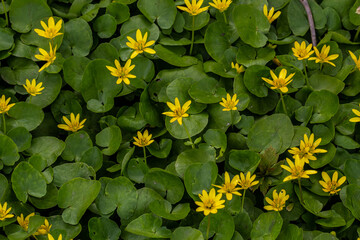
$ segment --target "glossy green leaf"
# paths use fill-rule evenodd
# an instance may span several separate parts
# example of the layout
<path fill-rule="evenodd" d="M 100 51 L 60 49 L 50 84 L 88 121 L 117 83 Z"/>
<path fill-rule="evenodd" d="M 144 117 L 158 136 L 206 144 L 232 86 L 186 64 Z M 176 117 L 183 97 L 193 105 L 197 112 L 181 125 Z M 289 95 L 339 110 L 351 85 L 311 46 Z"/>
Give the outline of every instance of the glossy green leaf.
<path fill-rule="evenodd" d="M 139 235 L 151 238 L 169 238 L 171 235 L 171 231 L 165 227 L 162 227 L 162 222 L 161 218 L 149 213 L 146 213 L 129 223 L 125 229 L 125 231 Z"/>
<path fill-rule="evenodd" d="M 271 239 L 275 240 L 280 233 L 283 222 L 283 220 L 281 216 L 278 212 L 274 211 L 270 212 L 263 213 L 254 221 L 252 230 L 251 231 L 251 239 Z"/>
<path fill-rule="evenodd" d="M 6 122 L 8 128 L 23 127 L 27 129 L 28 131 L 32 131 L 33 130 L 40 125 L 44 118 L 44 113 L 41 109 L 41 108 L 33 104 L 22 102 L 18 102 L 20 103 L 17 103 L 10 109 L 8 113 L 11 118 L 9 118 Z"/>
<path fill-rule="evenodd" d="M 157 0 L 150 2 L 146 0 L 140 0 L 136 3 L 138 8 L 149 21 L 153 22 L 157 19 L 157 24 L 163 29 L 168 29 L 172 26 L 175 21 L 177 10 L 173 0 Z"/>
<path fill-rule="evenodd" d="M 88 224 L 89 232 L 90 239 L 95 240 L 100 240 L 104 239 L 113 240 L 118 240 L 120 236 L 121 232 L 121 231 L 117 224 L 113 220 L 103 217 L 94 217 L 89 220 Z"/>
<path fill-rule="evenodd" d="M 119 127 L 115 126 L 111 126 L 104 129 L 96 135 L 96 144 L 100 146 L 100 147 L 104 147 L 106 148 L 101 151 L 106 155 L 112 155 L 117 151 L 120 146 L 122 139 L 121 131 Z"/>
<path fill-rule="evenodd" d="M 158 216 L 162 217 L 162 218 L 171 220 L 175 221 L 183 219 L 187 216 L 190 211 L 190 205 L 187 203 L 183 204 L 179 204 L 173 208 L 172 209 L 171 203 L 165 200 L 158 200 L 150 203 L 149 207 L 152 212 Z"/>
<path fill-rule="evenodd" d="M 48 136 L 44 136 L 46 137 L 41 137 L 35 138 L 33 139 L 31 147 L 27 150 L 31 155 L 38 154 L 44 158 L 47 162 L 48 166 L 52 165 L 61 154 L 67 145 L 62 141 L 54 137 Z"/>
<path fill-rule="evenodd" d="M 0 135 L 0 145 L 2 146 L 0 149 L 0 158 L 3 164 L 9 166 L 11 166 L 15 164 L 15 162 L 19 160 L 20 156 L 18 152 L 18 148 L 15 142 L 11 139 L 11 135 L 9 136 L 4 135 Z"/>

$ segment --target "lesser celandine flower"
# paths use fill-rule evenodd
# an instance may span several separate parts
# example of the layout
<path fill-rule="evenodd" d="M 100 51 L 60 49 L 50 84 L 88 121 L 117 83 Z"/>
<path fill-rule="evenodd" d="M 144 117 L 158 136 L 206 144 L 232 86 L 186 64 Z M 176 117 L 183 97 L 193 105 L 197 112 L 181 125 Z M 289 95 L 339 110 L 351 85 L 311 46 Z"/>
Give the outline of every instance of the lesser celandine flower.
<path fill-rule="evenodd" d="M 28 230 L 29 221 L 30 217 L 34 216 L 36 214 L 34 213 L 29 214 L 26 218 L 25 216 L 25 220 L 23 215 L 21 212 L 20 218 L 18 215 L 17 220 L 18 224 L 26 231 Z"/>
<path fill-rule="evenodd" d="M 283 188 L 278 195 L 276 190 L 273 191 L 273 200 L 267 197 L 265 198 L 266 202 L 270 204 L 271 205 L 264 206 L 264 210 L 265 209 L 269 211 L 273 210 L 274 211 L 282 211 L 285 206 L 285 202 L 289 199 L 289 195 L 286 195 L 286 192 Z"/>
<path fill-rule="evenodd" d="M 356 109 L 352 109 L 353 113 L 358 117 L 354 117 L 349 120 L 351 122 L 360 122 L 360 111 Z M 1 99 L 0 101 L 0 114 L 1 112 Z M 360 104 L 359 105 L 360 107 Z"/>
<path fill-rule="evenodd" d="M 41 91 L 45 88 L 43 87 L 42 86 L 42 82 L 41 82 L 37 84 L 36 85 L 36 81 L 34 78 L 30 84 L 30 82 L 27 78 L 26 80 L 26 84 L 22 86 L 26 89 L 26 90 L 31 96 L 35 96 L 41 94 Z"/>
<path fill-rule="evenodd" d="M 222 97 L 222 102 L 220 102 L 220 106 L 221 104 L 224 108 L 223 111 L 226 111 L 237 110 L 236 104 L 237 105 L 239 101 L 237 98 L 237 96 L 235 93 L 232 98 L 229 93 L 228 95 L 227 93 L 227 99 L 223 98 Z"/>
<path fill-rule="evenodd" d="M 359 59 L 356 57 L 354 53 L 349 50 L 349 53 L 351 57 L 355 64 L 356 64 L 355 69 L 358 69 L 360 72 L 360 56 Z"/>
<path fill-rule="evenodd" d="M 327 192 L 331 195 L 336 194 L 341 190 L 341 188 L 337 189 L 346 181 L 346 176 L 344 176 L 339 179 L 338 178 L 338 173 L 336 170 L 333 174 L 332 179 L 330 179 L 330 177 L 326 172 L 322 172 L 322 176 L 323 180 L 321 180 L 318 182 L 322 185 L 323 189 L 321 189 L 325 192 Z"/>
<path fill-rule="evenodd" d="M 14 215 L 13 214 L 9 214 L 11 210 L 11 207 L 7 208 L 7 202 L 5 202 L 2 206 L 0 202 L 0 221 L 4 221 L 6 219 L 14 217 Z"/>
<path fill-rule="evenodd" d="M 33 235 L 35 236 L 38 235 L 44 235 L 50 233 L 50 230 L 52 226 L 51 223 L 50 225 L 47 219 L 45 219 L 44 224 L 41 225 Z"/>
<path fill-rule="evenodd" d="M 140 147 L 144 147 L 150 145 L 150 144 L 155 141 L 150 138 L 152 138 L 152 134 L 149 135 L 148 132 L 148 130 L 146 130 L 145 129 L 144 134 L 140 134 L 142 133 L 139 131 L 137 133 L 138 138 L 134 137 L 135 142 L 132 143 Z"/>
<path fill-rule="evenodd" d="M 267 5 L 264 5 L 263 8 L 263 12 L 264 14 L 267 18 L 269 22 L 270 23 L 271 23 L 277 19 L 281 14 L 281 11 L 277 11 L 274 15 L 274 7 L 271 8 L 269 12 L 268 11 Z"/>
<path fill-rule="evenodd" d="M 53 236 L 50 234 L 48 234 L 48 240 L 55 240 Z M 62 240 L 62 234 L 59 235 L 57 240 Z"/>
<path fill-rule="evenodd" d="M 258 181 L 254 181 L 256 177 L 255 173 L 252 177 L 250 172 L 247 172 L 246 177 L 245 177 L 244 173 L 241 172 L 239 176 L 239 182 L 238 184 L 240 185 L 241 189 L 247 189 L 258 184 L 260 182 Z"/>
<path fill-rule="evenodd" d="M 221 12 L 222 12 L 226 11 L 228 7 L 229 7 L 232 2 L 232 0 L 213 0 L 213 2 L 209 2 L 209 5 L 217 9 Z"/>
<path fill-rule="evenodd" d="M 321 52 L 320 53 L 316 46 L 315 48 L 314 46 L 314 52 L 315 50 L 316 57 L 310 57 L 309 60 L 315 60 L 316 63 L 328 63 L 333 66 L 335 67 L 336 65 L 330 61 L 337 59 L 339 55 L 338 54 L 334 54 L 329 56 L 328 55 L 330 51 L 330 46 L 328 46 L 324 45 L 321 50 Z"/>
<path fill-rule="evenodd" d="M 289 166 L 285 165 L 281 165 L 282 168 L 291 173 L 292 174 L 284 178 L 283 182 L 294 180 L 294 179 L 309 178 L 309 175 L 318 173 L 314 170 L 304 170 L 304 166 L 305 162 L 302 158 L 301 160 L 298 155 L 296 155 L 294 156 L 295 160 L 293 163 L 290 159 L 286 158 L 286 160 Z"/>
<path fill-rule="evenodd" d="M 235 68 L 238 74 L 239 74 L 245 71 L 245 70 L 244 66 L 240 65 L 237 63 L 234 64 L 232 61 L 231 66 L 234 70 Z"/>
<path fill-rule="evenodd" d="M 0 97 L 0 114 L 7 113 L 10 109 L 12 107 L 16 104 L 15 103 L 9 104 L 9 103 L 11 99 L 11 98 L 10 96 L 7 100 L 5 97 L 5 95 L 2 95 L 1 99 Z"/>
<path fill-rule="evenodd" d="M 225 172 L 225 183 L 222 185 L 221 186 L 212 184 L 212 185 L 221 189 L 217 190 L 218 193 L 222 193 L 226 195 L 227 200 L 232 200 L 232 196 L 233 194 L 235 195 L 242 196 L 240 195 L 242 194 L 237 191 L 241 189 L 237 187 L 237 185 L 239 180 L 239 176 L 237 175 L 236 174 L 230 182 L 230 177 L 228 173 L 229 172 Z"/>
<path fill-rule="evenodd" d="M 314 156 L 314 154 L 319 153 L 325 153 L 328 151 L 324 149 L 316 149 L 319 145 L 320 144 L 322 139 L 318 138 L 314 143 L 314 134 L 312 133 L 309 138 L 308 138 L 307 134 L 304 134 L 304 140 L 300 140 L 300 148 L 294 147 L 287 151 L 295 156 L 297 156 L 306 163 L 309 163 L 309 160 L 314 160 L 318 159 Z"/>
<path fill-rule="evenodd" d="M 190 15 L 194 16 L 200 14 L 200 13 L 205 11 L 210 7 L 208 6 L 201 8 L 201 6 L 203 2 L 203 0 L 199 0 L 197 3 L 196 0 L 192 0 L 191 4 L 189 0 L 185 0 L 186 7 L 182 6 L 177 6 L 178 9 L 188 12 Z"/>
<path fill-rule="evenodd" d="M 189 110 L 191 102 L 191 100 L 187 101 L 183 106 L 181 106 L 178 98 L 176 96 L 175 101 L 175 105 L 170 102 L 167 102 L 168 107 L 170 108 L 172 112 L 164 112 L 163 114 L 172 118 L 170 121 L 170 123 L 177 121 L 178 121 L 179 124 L 182 125 L 182 118 L 188 117 L 190 115 L 185 112 Z"/>
<path fill-rule="evenodd" d="M 127 39 L 130 41 L 125 44 L 130 48 L 134 50 L 130 57 L 132 59 L 136 57 L 139 54 L 146 52 L 150 54 L 154 54 L 157 52 L 153 49 L 152 49 L 148 47 L 152 45 L 156 42 L 152 40 L 147 42 L 146 43 L 148 34 L 146 31 L 143 37 L 140 29 L 137 29 L 136 34 L 136 42 L 134 39 L 129 36 L 127 36 Z"/>
<path fill-rule="evenodd" d="M 294 54 L 294 56 L 298 58 L 298 60 L 303 60 L 309 58 L 314 52 L 315 51 L 311 50 L 312 48 L 312 44 L 309 44 L 307 47 L 305 41 L 302 42 L 301 45 L 296 41 L 295 41 L 294 45 L 294 49 L 293 47 L 292 50 Z"/>
<path fill-rule="evenodd" d="M 56 50 L 57 46 L 55 46 L 53 50 L 51 43 L 49 43 L 50 48 L 49 52 L 41 48 L 39 48 L 39 53 L 40 51 L 41 55 L 37 54 L 36 56 L 35 54 L 35 58 L 42 61 L 46 61 L 46 63 L 39 69 L 39 73 L 40 72 L 49 66 L 55 61 L 56 57 Z"/>
<path fill-rule="evenodd" d="M 225 200 L 221 200 L 222 196 L 222 194 L 220 193 L 216 195 L 216 192 L 214 188 L 212 188 L 209 193 L 209 194 L 204 190 L 203 189 L 202 194 L 198 194 L 201 201 L 195 201 L 195 204 L 199 206 L 196 210 L 198 212 L 204 212 L 205 217 L 211 213 L 216 214 L 219 208 L 220 209 L 226 207 L 222 204 L 226 201 Z"/>
<path fill-rule="evenodd" d="M 106 66 L 106 68 L 110 71 L 112 76 L 118 77 L 116 84 L 120 84 L 124 81 L 125 84 L 129 85 L 130 83 L 129 77 L 130 78 L 136 78 L 136 76 L 132 74 L 130 74 L 131 70 L 135 67 L 135 65 L 131 65 L 131 59 L 128 59 L 124 66 L 125 67 L 121 67 L 120 62 L 117 60 L 114 61 L 116 68 L 115 68 L 111 66 Z"/>
<path fill-rule="evenodd" d="M 272 80 L 262 77 L 262 79 L 266 82 L 271 85 L 270 89 L 278 89 L 283 93 L 289 92 L 288 91 L 287 85 L 291 82 L 292 82 L 292 77 L 296 74 L 294 73 L 290 74 L 287 78 L 286 76 L 287 74 L 287 70 L 286 69 L 282 69 L 280 72 L 279 76 L 278 78 L 272 70 L 270 70 L 270 72 L 271 76 L 273 80 Z"/>
<path fill-rule="evenodd" d="M 85 126 L 83 125 L 86 120 L 87 119 L 85 119 L 80 122 L 80 114 L 77 114 L 75 118 L 74 112 L 73 114 L 72 112 L 70 115 L 70 120 L 63 116 L 63 121 L 67 124 L 58 124 L 58 128 L 63 129 L 67 131 L 70 131 L 75 132 L 83 128 Z"/>
<path fill-rule="evenodd" d="M 44 30 L 38 29 L 34 29 L 34 30 L 39 36 L 51 39 L 56 38 L 54 37 L 64 34 L 59 32 L 62 26 L 62 21 L 61 19 L 55 24 L 54 18 L 53 17 L 49 17 L 48 21 L 48 25 L 46 25 L 46 23 L 42 21 L 40 21 L 41 24 Z"/>

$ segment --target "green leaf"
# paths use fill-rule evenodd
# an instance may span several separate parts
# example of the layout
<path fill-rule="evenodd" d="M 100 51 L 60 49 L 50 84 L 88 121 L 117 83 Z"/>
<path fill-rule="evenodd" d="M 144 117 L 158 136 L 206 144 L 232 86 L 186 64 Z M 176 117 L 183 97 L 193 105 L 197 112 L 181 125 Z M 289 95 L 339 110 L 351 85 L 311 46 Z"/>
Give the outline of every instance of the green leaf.
<path fill-rule="evenodd" d="M 17 198 L 24 203 L 27 201 L 29 195 L 36 197 L 43 197 L 46 193 L 46 183 L 45 179 L 42 174 L 27 162 L 22 162 L 16 166 L 11 176 L 12 187 L 14 191 Z"/>
<path fill-rule="evenodd" d="M 246 45 L 243 45 L 238 48 L 237 56 L 236 54 L 236 60 L 238 63 L 248 67 L 255 65 L 260 65 L 264 66 L 265 65 L 275 57 L 275 50 L 269 47 L 258 48 L 254 48 L 250 46 Z M 269 73 L 261 77 L 267 77 L 267 75 L 271 72 L 267 72 Z"/>
<path fill-rule="evenodd" d="M 260 156 L 258 153 L 248 150 L 231 150 L 229 156 L 229 165 L 235 169 L 246 174 L 247 172 L 254 173 L 261 160 Z"/>
<path fill-rule="evenodd" d="M 72 52 L 74 56 L 86 56 L 88 55 L 93 44 L 93 40 L 91 28 L 87 22 L 81 18 L 75 18 L 77 19 L 72 19 L 65 23 L 65 29 L 63 43 L 62 48 L 67 51 L 67 55 L 71 55 Z"/>
<path fill-rule="evenodd" d="M 191 31 L 194 30 L 194 31 L 199 30 L 207 25 L 209 21 L 210 17 L 210 16 L 207 12 L 203 12 L 197 15 L 193 16 L 186 12 L 183 12 L 181 13 L 185 21 L 184 29 Z M 194 28 L 193 25 L 193 17 L 194 19 Z"/>
<path fill-rule="evenodd" d="M 109 43 L 100 43 L 102 44 L 98 45 L 96 49 L 91 53 L 90 58 L 93 59 L 102 59 L 106 60 L 110 62 L 114 62 L 114 60 L 119 58 L 119 54 L 117 49 L 112 45 Z M 80 73 L 83 74 L 83 73 L 84 72 Z M 84 70 L 83 68 L 82 70 Z"/>
<path fill-rule="evenodd" d="M 144 181 L 145 182 L 145 186 L 153 189 L 158 192 L 161 196 L 166 197 L 166 200 L 173 204 L 176 203 L 181 200 L 182 197 L 184 193 L 184 188 L 183 184 L 179 178 L 171 173 L 161 169 L 153 168 L 146 174 Z"/>
<path fill-rule="evenodd" d="M 94 146 L 95 147 L 90 148 L 82 154 L 82 156 L 80 160 L 80 162 L 83 162 L 90 166 L 96 171 L 97 171 L 100 169 L 101 169 L 103 162 L 103 155 L 101 151 L 98 147 Z"/>
<path fill-rule="evenodd" d="M 294 224 L 288 224 L 283 226 L 282 230 L 277 239 L 280 240 L 292 240 L 303 239 L 303 229 Z"/>
<path fill-rule="evenodd" d="M 143 236 L 151 238 L 170 238 L 171 234 L 171 231 L 165 227 L 162 227 L 162 222 L 161 218 L 149 213 L 147 213 L 142 215 L 128 224 L 124 230 L 134 234 Z"/>
<path fill-rule="evenodd" d="M 17 146 L 19 152 L 22 152 L 30 147 L 31 145 L 32 136 L 26 128 L 22 127 L 17 127 L 19 128 L 14 128 L 7 133 L 8 137 L 10 137 L 14 142 Z M 8 145 L 8 149 L 11 149 L 10 145 L 9 147 Z"/>
<path fill-rule="evenodd" d="M 172 46 L 165 46 L 158 44 L 154 46 L 154 50 L 156 51 L 156 55 L 161 59 L 166 62 L 172 65 L 179 67 L 186 67 L 197 64 L 198 63 L 198 59 L 194 57 L 190 56 L 183 56 L 184 54 L 183 52 L 179 52 L 183 49 L 182 47 Z"/>
<path fill-rule="evenodd" d="M 172 136 L 178 139 L 185 139 L 189 138 L 185 130 L 184 126 L 183 126 L 185 124 L 189 132 L 190 136 L 194 136 L 202 132 L 206 126 L 208 122 L 208 114 L 206 113 L 201 113 L 199 114 L 193 115 L 189 115 L 189 117 L 185 118 L 183 118 L 183 125 L 182 125 L 180 125 L 177 121 L 172 123 L 170 123 L 170 117 L 166 117 L 165 122 L 166 128 Z"/>
<path fill-rule="evenodd" d="M 291 30 L 294 34 L 296 36 L 303 36 L 308 31 L 309 27 L 308 21 L 305 10 L 303 6 L 300 1 L 296 0 L 291 0 L 288 6 L 288 12 L 287 16 L 289 24 L 289 26 Z"/>
<path fill-rule="evenodd" d="M 282 153 L 287 150 L 291 143 L 293 138 L 294 132 L 293 126 L 290 120 L 286 115 L 282 114 L 273 114 L 262 119 L 258 121 L 254 124 L 250 130 L 247 141 L 247 144 L 250 150 L 260 152 L 265 149 L 271 146 L 275 149 L 277 153 Z"/>
<path fill-rule="evenodd" d="M 310 161 L 309 165 L 313 168 L 317 169 L 322 167 L 326 165 L 331 162 L 334 157 L 336 153 L 336 148 L 332 143 L 328 143 L 330 144 L 321 147 L 321 149 L 323 149 L 327 150 L 327 153 L 317 154 L 317 160 L 313 161 Z"/>
<path fill-rule="evenodd" d="M 338 97 L 334 94 L 326 90 L 322 90 L 320 91 L 315 91 L 311 93 L 306 101 L 305 106 L 312 106 L 313 108 L 313 114 L 310 123 L 321 123 L 325 122 L 329 120 L 334 116 L 338 109 L 339 105 L 339 101 Z"/>
<path fill-rule="evenodd" d="M 251 5 L 239 5 L 234 8 L 233 13 L 233 18 L 235 26 L 242 41 L 250 45 L 255 48 L 265 47 L 268 39 L 265 34 L 269 32 L 270 27 L 270 23 L 264 15 L 262 11 Z"/>
<path fill-rule="evenodd" d="M 314 73 L 316 74 L 311 75 L 309 79 L 309 82 L 315 91 L 326 90 L 335 94 L 339 94 L 344 88 L 345 86 L 344 82 L 343 82 L 336 78 L 331 76 L 318 73 Z"/>
<path fill-rule="evenodd" d="M 222 240 L 231 239 L 233 235 L 235 230 L 235 226 L 234 221 L 230 214 L 224 211 L 220 211 L 216 214 L 212 214 L 210 224 L 210 230 L 209 237 L 215 234 L 214 240 L 215 239 Z M 206 231 L 208 223 L 208 217 L 204 217 L 200 224 L 199 229 L 203 234 L 203 236 L 206 236 Z"/>
<path fill-rule="evenodd" d="M 117 22 L 115 18 L 111 15 L 109 14 L 105 14 L 96 18 L 93 26 L 94 30 L 100 38 L 109 38 L 115 33 L 117 26 Z"/>
<path fill-rule="evenodd" d="M 118 240 L 120 236 L 121 232 L 120 228 L 118 226 L 115 222 L 110 219 L 103 217 L 93 217 L 88 221 L 89 235 L 90 239 L 95 240 L 101 240 L 105 239 L 110 240 Z"/>
<path fill-rule="evenodd" d="M 14 39 L 13 37 L 14 33 L 11 29 L 7 28 L 0 28 L 0 51 L 6 50 L 11 48 L 14 43 Z"/>
<path fill-rule="evenodd" d="M 106 13 L 112 15 L 116 20 L 117 24 L 120 24 L 124 22 L 129 19 L 130 15 L 129 7 L 120 3 L 114 2 L 113 2 L 109 4 L 106 9 Z"/>
<path fill-rule="evenodd" d="M 117 151 L 120 146 L 122 139 L 121 131 L 119 127 L 118 127 L 114 125 L 104 129 L 96 135 L 96 144 L 99 146 L 104 147 L 106 148 L 102 150 L 103 154 L 108 155 L 113 155 Z"/>
<path fill-rule="evenodd" d="M 41 137 L 35 138 L 33 139 L 31 147 L 27 150 L 31 155 L 39 154 L 42 157 L 47 160 L 47 166 L 48 166 L 52 165 L 61 154 L 67 145 L 62 141 L 54 137 L 48 136 L 43 136 L 45 137 Z"/>
<path fill-rule="evenodd" d="M 158 216 L 159 216 L 165 219 L 168 219 L 173 221 L 177 221 L 183 219 L 187 216 L 190 211 L 190 205 L 189 203 L 179 204 L 175 207 L 172 210 L 172 206 L 171 203 L 165 200 L 155 200 L 150 203 L 149 207 L 151 211 L 152 212 Z"/>
<path fill-rule="evenodd" d="M 204 139 L 206 143 L 207 143 L 211 146 L 216 148 L 220 148 L 223 153 L 226 150 L 227 146 L 227 138 L 225 133 L 219 129 L 208 129 L 204 135 L 203 136 Z"/>
<path fill-rule="evenodd" d="M 167 158 L 171 150 L 172 146 L 172 140 L 163 138 L 160 142 L 159 145 L 157 142 L 153 142 L 151 145 L 147 146 L 148 151 L 149 149 L 150 154 L 158 158 Z"/>
<path fill-rule="evenodd" d="M 18 148 L 14 141 L 11 139 L 11 135 L 8 136 L 4 135 L 0 135 L 0 146 L 2 146 L 0 149 L 0 158 L 3 164 L 9 166 L 16 164 L 14 163 L 20 159 L 20 156 L 18 152 Z"/>
<path fill-rule="evenodd" d="M 91 176 L 94 177 L 95 173 L 93 169 L 86 164 L 81 162 L 77 162 L 75 163 L 67 163 L 55 166 L 53 169 L 54 173 L 54 179 L 53 183 L 57 186 L 60 187 L 67 182 L 75 178 L 91 179 L 90 178 Z"/>
<path fill-rule="evenodd" d="M 174 24 L 177 12 L 177 10 L 174 1 L 170 0 L 156 0 L 154 1 L 140 0 L 136 3 L 138 8 L 142 13 L 149 21 L 154 22 L 156 19 L 158 24 L 162 29 L 169 29 Z"/>
<path fill-rule="evenodd" d="M 81 131 L 70 134 L 66 139 L 65 142 L 66 146 L 63 152 L 62 153 L 62 157 L 64 160 L 71 161 L 76 160 L 74 161 L 79 161 L 84 153 L 88 150 L 93 146 L 92 142 L 88 134 L 84 131 Z"/>
<path fill-rule="evenodd" d="M 68 84 L 76 91 L 80 92 L 81 90 L 82 83 L 82 79 L 85 69 L 87 65 L 90 61 L 88 58 L 79 56 L 71 56 L 67 58 L 66 58 L 63 64 L 63 67 L 64 81 Z"/>
<path fill-rule="evenodd" d="M 226 97 L 226 91 L 225 89 L 221 87 L 220 83 L 213 78 L 204 78 L 194 82 L 189 90 L 189 94 L 196 102 L 209 104 L 212 103 L 216 103 L 220 102 L 223 97 Z"/>
<path fill-rule="evenodd" d="M 179 227 L 175 229 L 175 230 L 172 234 L 170 239 L 173 240 L 204 240 L 204 238 L 201 232 L 198 230 L 194 228 L 188 227 Z"/>
<path fill-rule="evenodd" d="M 359 220 L 360 218 L 360 207 L 358 203 L 358 197 L 360 194 L 360 186 L 356 184 L 350 184 L 346 186 L 340 191 L 340 197 L 343 203 L 351 212 L 354 217 Z"/>
<path fill-rule="evenodd" d="M 54 184 L 50 183 L 52 184 L 48 184 L 46 190 L 46 195 L 40 198 L 34 197 L 29 196 L 29 200 L 36 208 L 41 209 L 49 209 L 54 207 L 57 206 L 58 191 L 57 187 Z"/>
<path fill-rule="evenodd" d="M 41 20 L 46 17 L 50 17 L 52 14 L 51 10 L 45 1 L 41 0 L 17 0 L 11 2 L 10 10 L 9 15 L 10 20 L 12 29 L 18 32 L 23 33 L 29 32 L 32 28 L 33 25 Z"/>
<path fill-rule="evenodd" d="M 358 173 L 358 172 L 360 169 L 360 161 L 357 159 L 351 158 L 351 157 L 345 161 L 344 172 L 346 176 L 348 182 L 352 184 L 359 184 L 360 182 L 360 177 Z"/>
<path fill-rule="evenodd" d="M 244 83 L 247 89 L 253 94 L 258 97 L 266 97 L 268 94 L 268 88 L 265 84 L 265 82 L 260 76 L 267 78 L 271 77 L 270 76 L 270 70 L 268 67 L 259 65 L 251 65 L 246 71 L 244 75 Z"/>
<path fill-rule="evenodd" d="M 127 107 L 123 107 L 123 108 L 119 110 L 118 117 L 119 115 L 117 122 L 121 129 L 124 129 L 130 131 L 135 131 L 139 130 L 144 127 L 145 127 L 146 123 L 141 114 L 139 108 L 139 106 L 136 102 L 135 106 Z"/>
<path fill-rule="evenodd" d="M 251 239 L 257 240 L 264 239 L 274 240 L 277 239 L 277 238 L 280 233 L 282 227 L 283 221 L 282 217 L 281 216 L 278 212 L 272 211 L 273 212 L 269 212 L 263 213 L 254 221 L 252 230 L 251 231 Z"/>
<path fill-rule="evenodd" d="M 30 131 L 34 130 L 36 128 L 40 125 L 44 118 L 44 113 L 41 109 L 41 108 L 33 104 L 22 102 L 18 102 L 9 110 L 8 115 L 12 118 L 9 118 L 6 122 L 8 128 L 23 127 Z"/>
<path fill-rule="evenodd" d="M 101 186 L 100 182 L 95 180 L 88 180 L 80 178 L 74 178 L 61 186 L 59 190 L 58 197 L 58 206 L 64 209 L 62 216 L 63 221 L 70 224 L 74 225 L 78 223 L 84 214 L 86 210 L 91 204 L 94 201 L 100 190 Z"/>

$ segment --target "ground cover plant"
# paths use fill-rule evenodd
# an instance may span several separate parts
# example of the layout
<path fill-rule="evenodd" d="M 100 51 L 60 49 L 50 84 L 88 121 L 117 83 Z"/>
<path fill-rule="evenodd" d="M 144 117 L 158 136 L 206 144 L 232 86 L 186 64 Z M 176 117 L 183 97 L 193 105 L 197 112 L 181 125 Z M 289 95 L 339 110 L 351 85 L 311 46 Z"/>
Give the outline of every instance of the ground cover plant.
<path fill-rule="evenodd" d="M 357 239 L 360 235 L 360 156 L 358 152 L 360 136 L 360 97 L 360 60 L 359 56 L 360 0 L 60 0 L 2 0 L 0 7 L 0 227 L 0 240 L 45 239 L 139 240 L 144 239 L 200 240 L 205 239 L 228 240 L 255 239 Z"/>

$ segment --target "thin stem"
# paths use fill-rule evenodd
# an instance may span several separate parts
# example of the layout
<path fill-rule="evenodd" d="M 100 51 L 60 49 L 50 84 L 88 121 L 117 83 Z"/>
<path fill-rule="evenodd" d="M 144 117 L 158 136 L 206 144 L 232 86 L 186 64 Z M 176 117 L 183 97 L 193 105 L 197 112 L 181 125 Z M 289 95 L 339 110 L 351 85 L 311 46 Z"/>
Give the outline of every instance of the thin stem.
<path fill-rule="evenodd" d="M 233 112 L 234 111 L 230 110 L 231 118 L 231 126 L 233 129 L 233 117 L 234 119 L 233 115 Z"/>
<path fill-rule="evenodd" d="M 302 204 L 303 202 L 303 195 L 302 191 L 301 182 L 300 178 L 298 178 L 298 182 L 300 194 L 300 200 Z"/>
<path fill-rule="evenodd" d="M 6 21 L 6 26 L 8 26 L 9 22 L 7 13 L 5 4 L 4 0 L 1 0 L 2 2 L 4 12 Z"/>
<path fill-rule="evenodd" d="M 320 71 L 322 71 L 323 67 L 323 63 L 320 63 Z"/>
<path fill-rule="evenodd" d="M 244 193 L 243 194 L 241 208 L 241 212 L 243 212 L 243 209 L 245 198 L 246 189 L 244 189 Z"/>
<path fill-rule="evenodd" d="M 360 31 L 360 25 L 357 29 L 357 31 L 354 37 L 354 43 L 356 41 L 359 35 Z"/>
<path fill-rule="evenodd" d="M 144 145 L 143 149 L 144 157 L 144 161 L 147 166 L 146 155 L 146 149 Z"/>
<path fill-rule="evenodd" d="M 225 12 L 223 12 L 224 20 L 227 25 L 228 23 L 227 18 Z"/>
<path fill-rule="evenodd" d="M 312 89 L 311 85 L 310 87 L 307 71 L 307 67 L 304 59 L 303 61 L 302 59 L 304 71 L 305 74 L 306 84 L 308 88 Z"/>
<path fill-rule="evenodd" d="M 30 95 L 29 99 L 29 103 L 31 103 L 32 99 L 32 95 Z"/>
<path fill-rule="evenodd" d="M 182 122 L 183 125 L 185 130 L 190 142 L 191 142 L 193 150 L 194 148 L 195 150 L 195 146 L 192 140 L 189 132 L 184 122 Z"/>
<path fill-rule="evenodd" d="M 5 113 L 2 114 L 3 126 L 3 131 L 5 135 L 6 133 L 6 126 L 5 117 Z"/>
<path fill-rule="evenodd" d="M 206 234 L 206 240 L 208 240 L 210 227 L 210 218 L 211 214 L 209 214 L 208 217 L 207 231 Z"/>
<path fill-rule="evenodd" d="M 194 35 L 195 21 L 195 16 L 193 16 L 192 19 L 192 36 L 190 50 L 190 55 L 192 55 L 193 46 L 194 42 Z"/>
<path fill-rule="evenodd" d="M 283 97 L 283 95 L 281 91 L 280 93 L 281 100 L 283 108 L 283 109 L 286 115 L 288 115 L 287 111 Z"/>

